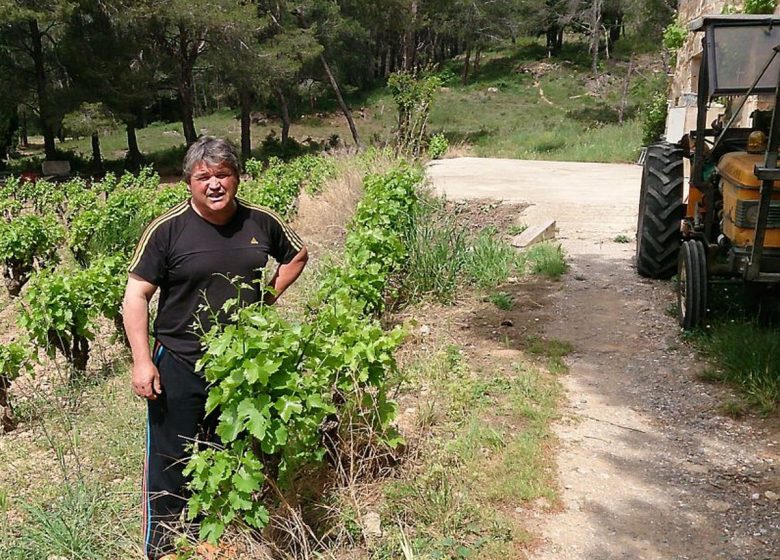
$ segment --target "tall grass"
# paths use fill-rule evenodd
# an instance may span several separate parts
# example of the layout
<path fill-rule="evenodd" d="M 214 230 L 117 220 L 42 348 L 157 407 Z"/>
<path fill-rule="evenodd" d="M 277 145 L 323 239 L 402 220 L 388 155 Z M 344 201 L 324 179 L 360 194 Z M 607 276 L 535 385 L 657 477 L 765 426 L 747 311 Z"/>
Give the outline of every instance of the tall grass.
<path fill-rule="evenodd" d="M 467 239 L 465 231 L 452 215 L 446 211 L 441 200 L 429 199 L 418 206 L 412 217 L 409 228 L 405 234 L 405 243 L 408 249 L 408 263 L 403 291 L 408 299 L 412 301 L 419 300 L 424 294 L 429 294 L 442 303 L 451 303 L 460 282 L 460 272 L 466 256 Z"/>
<path fill-rule="evenodd" d="M 561 245 L 547 242 L 534 245 L 524 252 L 521 259 L 525 269 L 529 272 L 533 274 L 545 276 L 549 278 L 556 279 L 560 278 L 567 270 L 568 266 L 565 260 L 565 255 Z"/>
<path fill-rule="evenodd" d="M 506 282 L 515 269 L 517 261 L 517 251 L 500 237 L 495 228 L 489 227 L 480 231 L 469 247 L 468 256 L 465 263 L 465 274 L 474 284 L 483 289 L 488 289 Z"/>
<path fill-rule="evenodd" d="M 731 320 L 713 324 L 707 333 L 703 333 L 696 338 L 698 344 L 710 358 L 712 368 L 707 375 L 710 379 L 723 381 L 738 387 L 752 404 L 756 406 L 762 414 L 768 414 L 775 410 L 780 399 L 780 329 L 769 327 L 763 327 L 754 322 Z"/>

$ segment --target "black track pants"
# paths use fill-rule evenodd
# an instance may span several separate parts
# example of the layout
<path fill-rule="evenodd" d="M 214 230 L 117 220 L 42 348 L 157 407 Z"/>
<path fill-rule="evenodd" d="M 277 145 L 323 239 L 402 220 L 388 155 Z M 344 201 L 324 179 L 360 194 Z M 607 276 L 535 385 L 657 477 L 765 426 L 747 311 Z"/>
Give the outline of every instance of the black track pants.
<path fill-rule="evenodd" d="M 172 542 L 175 538 L 176 531 L 172 533 L 168 528 L 177 526 L 188 496 L 185 486 L 185 478 L 182 472 L 189 457 L 188 448 L 196 437 L 201 441 L 214 441 L 217 413 L 204 418 L 207 393 L 207 382 L 188 365 L 175 358 L 158 343 L 154 350 L 154 360 L 160 374 L 163 393 L 156 399 L 148 401 L 147 447 L 143 485 L 143 534 L 145 541 L 145 552 L 149 558 L 155 559 L 173 550 Z"/>

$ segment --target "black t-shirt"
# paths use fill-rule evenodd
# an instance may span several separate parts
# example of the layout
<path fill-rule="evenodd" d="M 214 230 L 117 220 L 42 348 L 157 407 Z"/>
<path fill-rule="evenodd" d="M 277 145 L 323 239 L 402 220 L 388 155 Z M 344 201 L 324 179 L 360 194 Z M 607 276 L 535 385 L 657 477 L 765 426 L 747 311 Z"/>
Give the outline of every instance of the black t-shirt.
<path fill-rule="evenodd" d="M 157 315 L 154 325 L 154 336 L 177 357 L 192 365 L 203 355 L 199 334 L 211 327 L 213 313 L 203 307 L 204 302 L 224 322 L 224 315 L 218 312 L 227 300 L 238 295 L 237 287 L 228 279 L 239 277 L 254 288 L 241 290 L 241 303 L 245 305 L 260 301 L 263 287 L 256 281 L 262 278 L 262 270 L 267 264 L 269 255 L 281 264 L 288 264 L 303 246 L 301 240 L 283 220 L 270 210 L 238 201 L 236 213 L 229 223 L 220 226 L 210 223 L 196 213 L 188 200 L 178 205 L 152 222 L 143 233 L 129 268 L 130 272 L 159 287 L 161 291 Z"/>

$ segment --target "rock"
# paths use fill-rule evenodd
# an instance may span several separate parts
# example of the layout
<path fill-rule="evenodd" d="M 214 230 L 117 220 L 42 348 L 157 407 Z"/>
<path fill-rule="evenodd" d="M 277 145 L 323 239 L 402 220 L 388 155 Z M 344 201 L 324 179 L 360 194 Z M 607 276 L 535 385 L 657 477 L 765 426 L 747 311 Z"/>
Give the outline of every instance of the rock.
<path fill-rule="evenodd" d="M 725 501 L 719 500 L 708 500 L 706 503 L 707 507 L 712 511 L 719 513 L 725 513 L 731 509 L 731 504 Z"/>
<path fill-rule="evenodd" d="M 553 219 L 530 227 L 518 235 L 513 237 L 511 241 L 512 246 L 522 249 L 536 243 L 555 238 L 556 230 L 556 223 Z"/>
<path fill-rule="evenodd" d="M 368 512 L 362 517 L 364 535 L 368 538 L 381 538 L 383 534 L 380 515 L 376 512 Z"/>
<path fill-rule="evenodd" d="M 506 319 L 501 321 L 500 325 L 504 327 L 510 327 L 514 326 L 514 324 L 512 320 Z"/>
<path fill-rule="evenodd" d="M 431 331 L 431 329 L 428 325 L 424 325 L 420 327 L 419 331 L 421 335 L 425 336 L 430 335 Z"/>
<path fill-rule="evenodd" d="M 764 495 L 768 500 L 772 501 L 776 501 L 780 500 L 780 494 L 776 493 L 772 491 L 766 491 Z"/>
<path fill-rule="evenodd" d="M 487 89 L 488 93 L 497 93 L 499 92 L 498 88 L 494 87 L 490 87 Z"/>

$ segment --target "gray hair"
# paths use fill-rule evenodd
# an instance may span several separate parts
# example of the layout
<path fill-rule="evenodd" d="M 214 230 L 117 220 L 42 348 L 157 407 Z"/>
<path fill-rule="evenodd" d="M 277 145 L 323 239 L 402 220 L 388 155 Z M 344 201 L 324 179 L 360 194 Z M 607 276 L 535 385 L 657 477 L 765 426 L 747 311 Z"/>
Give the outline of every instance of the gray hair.
<path fill-rule="evenodd" d="M 224 164 L 231 168 L 237 177 L 239 177 L 241 170 L 240 160 L 236 148 L 227 140 L 210 136 L 203 136 L 190 146 L 184 158 L 182 167 L 185 181 L 189 184 L 192 175 L 193 169 L 199 162 L 203 162 L 210 166 L 216 166 Z"/>

